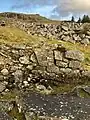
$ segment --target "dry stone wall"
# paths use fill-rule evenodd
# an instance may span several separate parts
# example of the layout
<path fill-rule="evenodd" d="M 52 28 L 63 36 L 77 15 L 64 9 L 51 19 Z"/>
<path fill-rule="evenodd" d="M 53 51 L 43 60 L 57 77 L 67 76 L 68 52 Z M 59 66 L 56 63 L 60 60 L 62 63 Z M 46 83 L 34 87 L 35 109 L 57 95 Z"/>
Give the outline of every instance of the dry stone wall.
<path fill-rule="evenodd" d="M 45 37 L 49 39 L 56 39 L 66 41 L 71 42 L 73 43 L 78 42 L 82 44 L 86 45 L 90 44 L 90 30 L 89 28 L 90 24 L 75 23 L 67 22 L 61 22 L 61 24 L 51 24 L 35 23 L 30 23 L 18 21 L 16 21 L 14 22 L 13 20 L 12 24 L 9 24 L 15 26 L 23 30 L 29 34 L 34 35 L 41 36 Z"/>
<path fill-rule="evenodd" d="M 24 45 L 7 45 L 1 44 L 0 47 L 0 92 L 4 92 L 3 91 L 8 89 L 17 88 L 22 89 L 28 87 L 33 83 L 38 83 L 38 82 L 42 83 L 42 82 L 58 84 L 56 83 L 70 83 L 70 84 L 82 82 L 81 83 L 85 82 L 82 80 L 90 80 L 90 72 L 83 69 L 82 62 L 84 59 L 84 54 L 79 51 L 68 50 L 62 46 L 60 45 L 44 45 L 40 48 L 35 48 L 30 46 Z"/>

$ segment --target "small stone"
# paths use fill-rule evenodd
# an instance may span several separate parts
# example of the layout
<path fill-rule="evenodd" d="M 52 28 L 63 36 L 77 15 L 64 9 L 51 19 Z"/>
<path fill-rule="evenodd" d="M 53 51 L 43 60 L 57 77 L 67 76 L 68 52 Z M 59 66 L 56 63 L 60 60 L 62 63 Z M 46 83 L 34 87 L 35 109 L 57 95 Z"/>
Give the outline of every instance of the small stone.
<path fill-rule="evenodd" d="M 4 75 L 8 75 L 9 73 L 7 69 L 3 69 L 2 71 L 1 69 L 1 73 Z"/>
<path fill-rule="evenodd" d="M 25 64 L 29 64 L 29 57 L 28 56 L 24 56 L 19 58 L 20 63 Z"/>
<path fill-rule="evenodd" d="M 60 61 L 56 61 L 56 64 L 57 66 L 66 68 L 68 65 L 67 63 Z"/>
<path fill-rule="evenodd" d="M 37 62 L 35 57 L 34 53 L 33 53 L 30 58 L 31 61 L 35 63 Z"/>
<path fill-rule="evenodd" d="M 62 28 L 64 31 L 68 31 L 68 27 L 64 26 L 62 26 Z"/>
<path fill-rule="evenodd" d="M 3 92 L 4 91 L 6 87 L 4 83 L 2 82 L 0 82 L 0 92 Z"/>
<path fill-rule="evenodd" d="M 69 41 L 71 38 L 68 36 L 67 36 L 62 39 L 65 41 Z"/>
<path fill-rule="evenodd" d="M 81 67 L 81 63 L 78 61 L 76 61 L 72 60 L 71 62 L 70 60 L 69 66 L 70 68 L 77 69 Z"/>
<path fill-rule="evenodd" d="M 25 87 L 29 85 L 28 82 L 29 81 L 23 81 L 23 83 Z"/>
<path fill-rule="evenodd" d="M 60 68 L 60 71 L 67 74 L 71 72 L 73 70 L 69 68 Z"/>
<path fill-rule="evenodd" d="M 23 78 L 23 72 L 21 70 L 17 70 L 13 73 L 16 84 L 18 82 L 22 82 Z"/>
<path fill-rule="evenodd" d="M 86 45 L 90 44 L 90 43 L 88 38 L 84 38 L 81 42 L 82 44 Z"/>
<path fill-rule="evenodd" d="M 56 51 L 55 49 L 54 53 L 55 55 L 55 59 L 58 60 L 62 60 L 62 53 L 60 51 Z"/>
<path fill-rule="evenodd" d="M 33 65 L 28 65 L 27 68 L 29 70 L 33 70 Z"/>
<path fill-rule="evenodd" d="M 42 85 L 38 85 L 36 86 L 38 90 L 46 90 L 46 87 Z"/>

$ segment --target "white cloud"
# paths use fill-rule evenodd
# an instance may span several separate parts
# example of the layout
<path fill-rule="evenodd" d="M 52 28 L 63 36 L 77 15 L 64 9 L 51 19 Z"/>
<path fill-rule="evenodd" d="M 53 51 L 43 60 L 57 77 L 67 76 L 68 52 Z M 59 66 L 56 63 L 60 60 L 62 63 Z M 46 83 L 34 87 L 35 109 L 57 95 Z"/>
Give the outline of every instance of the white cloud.
<path fill-rule="evenodd" d="M 90 0 L 55 0 L 55 4 L 58 6 L 53 10 L 56 11 L 60 16 L 64 16 L 65 17 L 71 14 L 75 15 L 76 16 L 82 14 L 90 14 Z"/>
<path fill-rule="evenodd" d="M 37 6 L 37 5 L 44 8 L 44 7 L 46 8 L 46 6 L 50 6 L 52 10 L 51 9 L 52 13 L 47 11 L 49 10 L 48 9 L 45 9 L 44 14 L 46 10 L 46 13 L 51 14 L 51 16 L 55 16 L 63 18 L 61 17 L 67 17 L 71 15 L 78 16 L 79 16 L 83 14 L 89 14 L 90 16 L 90 0 L 18 0 L 20 1 L 16 0 L 15 0 L 17 4 L 13 4 L 15 5 L 11 7 L 15 9 L 26 8 L 30 10 L 30 7 L 36 8 L 34 7 Z M 51 5 L 53 6 L 57 6 L 54 8 L 54 11 L 51 6 Z M 42 12 L 41 10 L 40 12 Z"/>

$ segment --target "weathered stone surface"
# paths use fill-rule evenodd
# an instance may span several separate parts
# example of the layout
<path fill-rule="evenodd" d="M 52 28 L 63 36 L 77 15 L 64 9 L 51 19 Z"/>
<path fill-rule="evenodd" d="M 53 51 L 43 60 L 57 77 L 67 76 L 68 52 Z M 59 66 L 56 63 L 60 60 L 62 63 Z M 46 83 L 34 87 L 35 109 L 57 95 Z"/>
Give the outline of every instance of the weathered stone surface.
<path fill-rule="evenodd" d="M 83 76 L 85 76 L 89 78 L 90 78 L 90 71 L 84 71 L 82 72 Z"/>
<path fill-rule="evenodd" d="M 53 64 L 49 64 L 47 67 L 47 71 L 51 73 L 54 73 L 58 74 L 59 72 L 59 67 L 58 67 Z"/>
<path fill-rule="evenodd" d="M 37 62 L 35 57 L 34 52 L 30 57 L 30 59 L 31 61 L 36 63 Z"/>
<path fill-rule="evenodd" d="M 6 86 L 5 83 L 1 82 L 0 83 L 0 94 L 4 89 L 5 91 Z"/>
<path fill-rule="evenodd" d="M 43 50 L 37 49 L 39 50 L 35 50 L 35 53 L 37 57 L 37 62 L 38 60 L 39 65 L 43 66 L 47 66 L 47 54 L 45 50 L 41 51 Z"/>
<path fill-rule="evenodd" d="M 2 69 L 4 70 L 1 70 L 1 73 L 4 75 L 8 75 L 9 73 L 10 72 L 6 69 Z"/>
<path fill-rule="evenodd" d="M 75 60 L 82 61 L 84 60 L 84 54 L 79 51 L 70 50 L 66 52 L 65 55 L 66 58 Z"/>
<path fill-rule="evenodd" d="M 65 41 L 70 41 L 71 38 L 68 36 L 67 36 L 62 39 Z"/>
<path fill-rule="evenodd" d="M 56 59 L 56 64 L 57 66 L 65 68 L 68 67 L 68 63 L 63 62 L 61 61 L 57 61 Z"/>
<path fill-rule="evenodd" d="M 3 112 L 12 110 L 13 106 L 13 103 L 12 105 L 10 101 L 5 101 L 7 100 L 3 101 L 5 100 L 2 101 L 1 99 L 0 104 L 0 112 Z M 0 120 L 1 120 L 1 119 L 0 118 Z"/>
<path fill-rule="evenodd" d="M 73 69 L 77 69 L 81 67 L 81 63 L 78 61 L 76 61 L 72 60 L 71 62 L 70 60 L 69 67 Z"/>
<path fill-rule="evenodd" d="M 64 26 L 62 26 L 62 28 L 63 30 L 68 31 L 68 27 Z"/>
<path fill-rule="evenodd" d="M 67 41 L 72 42 L 72 43 L 77 42 L 81 43 L 81 41 L 85 41 L 83 40 L 87 38 L 84 36 L 88 36 L 86 35 L 90 36 L 89 25 L 88 23 L 88 25 L 86 24 L 77 23 L 73 22 L 74 23 L 68 22 L 62 22 L 59 24 L 47 24 L 47 25 L 44 23 L 40 23 L 40 24 L 35 21 L 37 20 L 31 22 L 32 17 L 30 17 L 29 22 L 27 22 L 28 16 L 27 18 L 24 22 L 22 19 L 22 22 L 19 18 L 17 21 L 13 19 L 14 20 L 8 20 L 7 18 L 6 23 L 8 23 L 9 26 L 13 26 L 18 27 L 18 28 L 23 30 L 28 34 L 39 36 L 41 36 L 45 37 L 49 39 L 55 39 Z M 20 48 L 25 49 L 26 47 L 26 46 L 19 44 L 21 45 L 17 45 L 17 49 L 22 49 Z"/>
<path fill-rule="evenodd" d="M 62 60 L 62 56 L 63 57 L 61 52 L 60 51 L 56 51 L 55 49 L 54 53 L 55 55 L 55 59 L 58 60 Z"/>
<path fill-rule="evenodd" d="M 84 38 L 81 42 L 82 43 L 85 45 L 88 45 L 90 42 L 88 38 Z"/>
<path fill-rule="evenodd" d="M 64 69 L 66 68 L 60 68 L 60 71 L 63 73 L 67 74 L 71 72 L 73 70 L 69 68 Z"/>
<path fill-rule="evenodd" d="M 16 83 L 24 81 L 23 80 L 23 72 L 21 70 L 17 70 L 13 73 L 14 77 Z"/>
<path fill-rule="evenodd" d="M 24 56 L 19 58 L 20 63 L 25 64 L 29 64 L 29 57 L 28 56 Z"/>
<path fill-rule="evenodd" d="M 33 70 L 33 65 L 31 64 L 32 65 L 28 65 L 27 68 L 29 70 Z"/>
<path fill-rule="evenodd" d="M 2 84 L 3 80 L 6 84 L 6 88 L 10 89 L 11 90 L 13 88 L 26 89 L 30 87 L 33 83 L 38 83 L 44 79 L 44 81 L 47 80 L 52 80 L 52 83 L 60 81 L 61 82 L 65 81 L 65 83 L 71 83 L 69 84 L 75 83 L 75 79 L 76 80 L 79 82 L 82 78 L 82 82 L 83 84 L 85 79 L 89 80 L 89 73 L 86 77 L 85 73 L 82 72 L 83 71 L 85 72 L 84 67 L 80 65 L 84 59 L 84 56 L 82 52 L 72 50 L 68 50 L 61 44 L 57 45 L 59 44 L 52 45 L 54 44 L 49 44 L 45 43 L 44 45 L 40 46 L 33 46 L 33 50 L 28 46 L 26 47 L 27 49 L 17 48 L 17 45 L 16 48 L 9 45 L 7 49 L 6 46 L 7 45 L 4 45 L 0 47 L 1 51 L 7 55 L 9 55 L 10 60 L 12 64 L 8 64 L 8 58 L 2 55 L 1 58 L 2 62 L 4 60 L 3 64 L 1 64 L 0 69 L 0 71 L 4 70 L 2 69 L 6 69 L 9 71 L 7 75 L 6 74 L 7 72 L 4 74 L 3 75 L 1 71 L 0 73 L 0 80 Z M 17 54 L 19 55 L 18 59 L 16 59 L 13 57 Z M 13 50 L 14 52 L 12 53 L 11 51 Z M 75 70 L 79 70 L 80 71 L 75 71 Z"/>

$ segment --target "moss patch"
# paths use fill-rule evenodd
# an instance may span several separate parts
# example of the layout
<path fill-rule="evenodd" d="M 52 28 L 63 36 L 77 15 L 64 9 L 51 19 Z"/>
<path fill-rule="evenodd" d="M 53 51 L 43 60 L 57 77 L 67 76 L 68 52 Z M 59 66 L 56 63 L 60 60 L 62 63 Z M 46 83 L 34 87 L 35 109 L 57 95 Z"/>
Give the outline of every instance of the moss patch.
<path fill-rule="evenodd" d="M 25 120 L 25 117 L 23 112 L 20 112 L 20 114 L 16 103 L 14 101 L 13 104 L 14 106 L 12 110 L 7 113 L 14 119 L 21 120 Z"/>
<path fill-rule="evenodd" d="M 16 96 L 20 95 L 19 94 L 19 92 L 17 91 L 12 91 L 5 93 L 5 95 L 1 95 L 0 93 L 0 100 L 8 100 L 6 101 L 10 100 L 9 101 L 15 100 Z"/>
<path fill-rule="evenodd" d="M 53 86 L 53 88 L 52 86 L 53 90 L 51 94 L 58 94 L 61 93 L 59 94 L 67 93 L 71 92 L 72 88 L 76 86 L 74 85 L 66 84 L 62 84 L 58 86 Z"/>
<path fill-rule="evenodd" d="M 90 98 L 90 94 L 86 92 L 82 89 L 78 89 L 80 90 L 78 91 L 81 97 L 86 98 Z"/>

